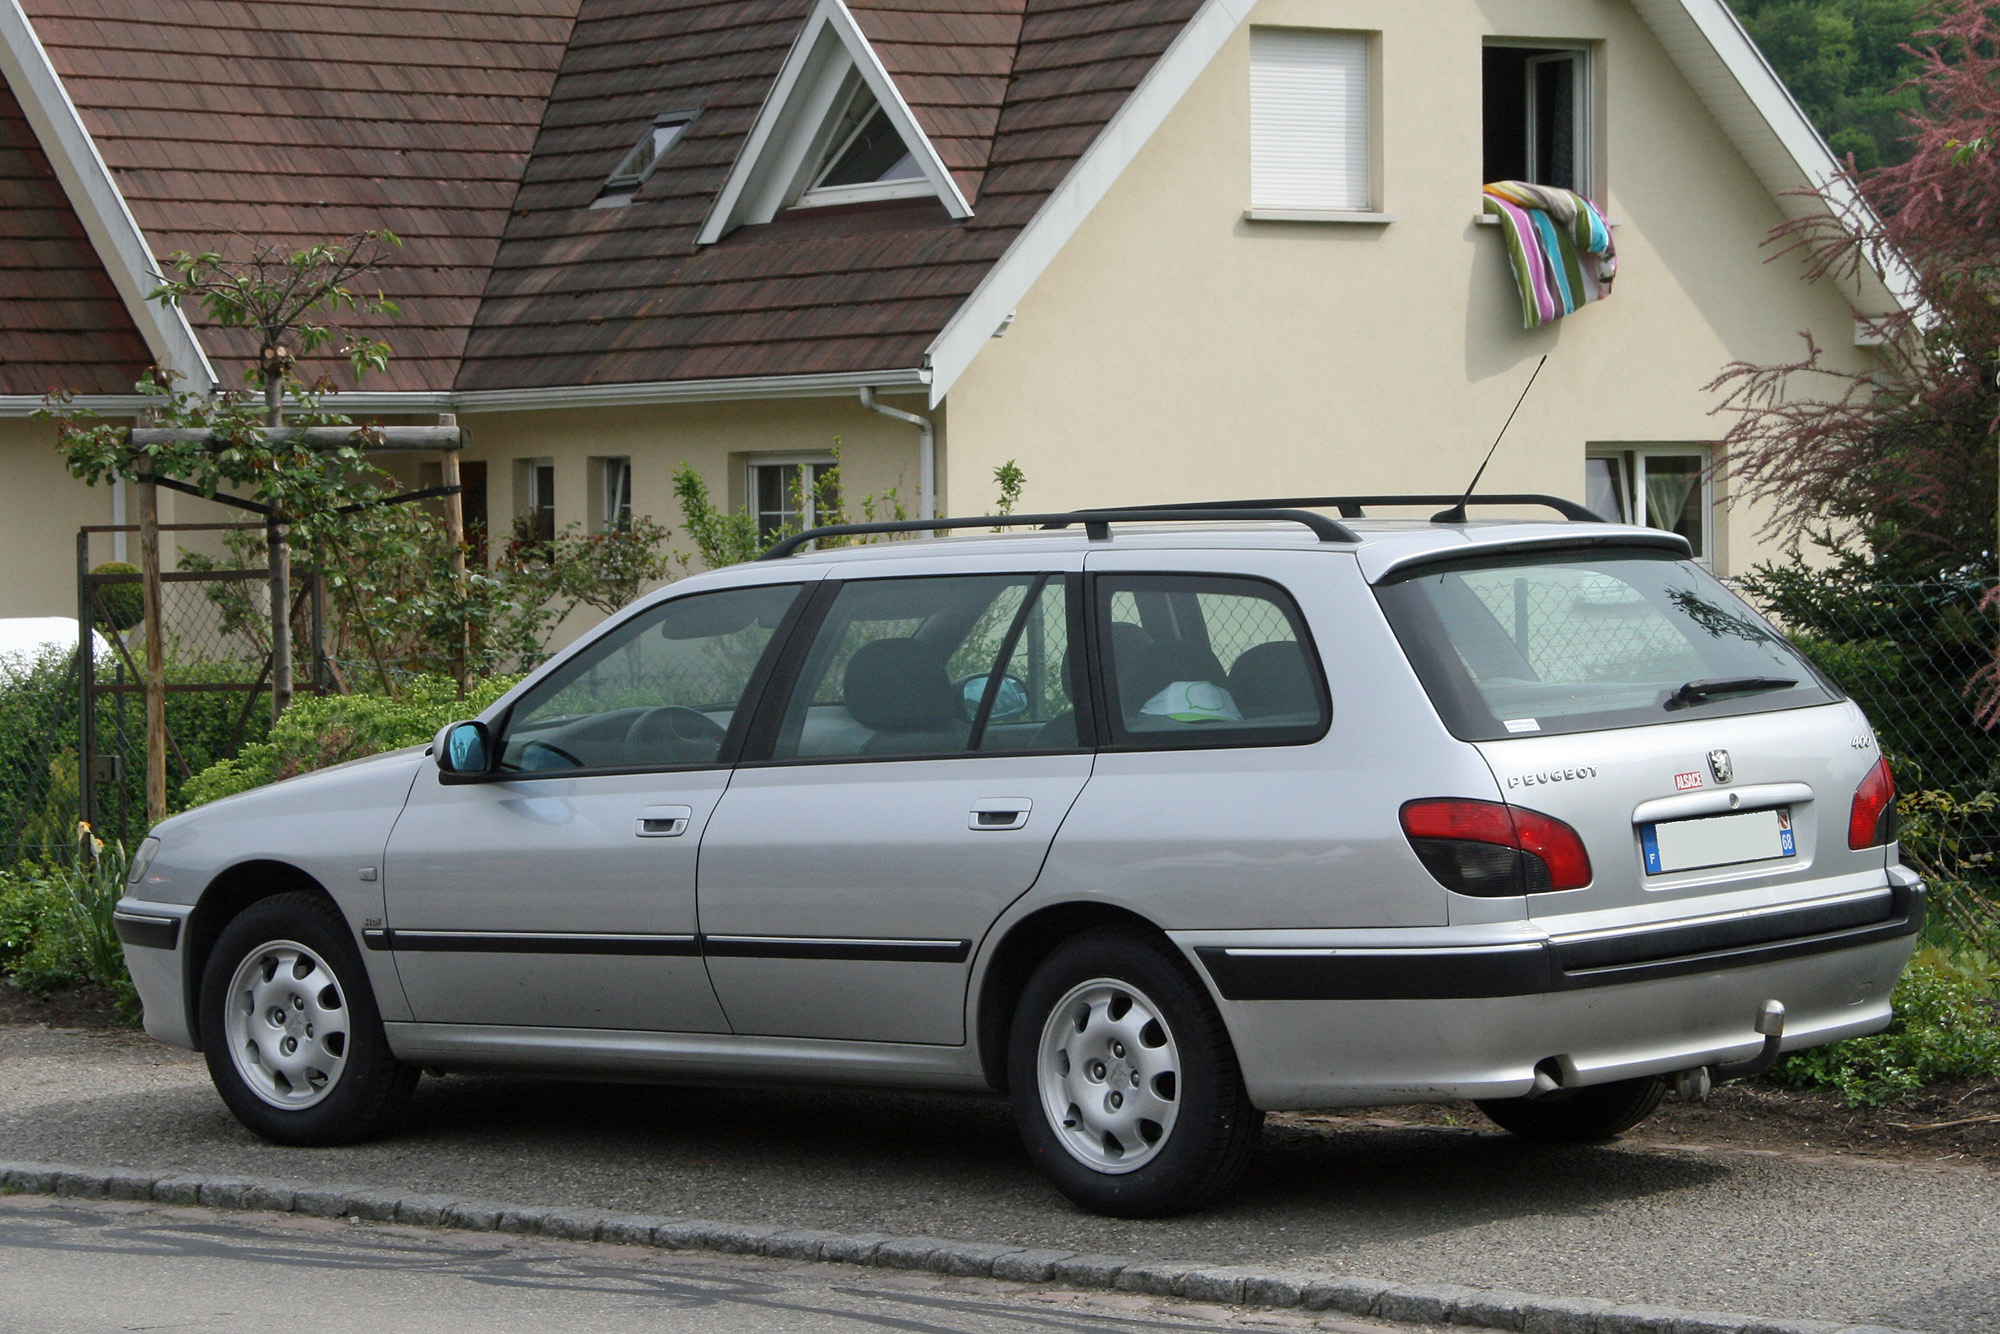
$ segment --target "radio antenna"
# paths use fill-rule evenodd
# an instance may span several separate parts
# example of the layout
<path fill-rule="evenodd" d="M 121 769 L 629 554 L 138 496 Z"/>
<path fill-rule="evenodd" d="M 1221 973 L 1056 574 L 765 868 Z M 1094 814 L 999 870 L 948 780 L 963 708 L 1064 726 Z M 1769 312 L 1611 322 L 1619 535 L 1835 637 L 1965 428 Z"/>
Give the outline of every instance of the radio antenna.
<path fill-rule="evenodd" d="M 1526 398 L 1548 357 L 1545 353 L 1540 359 L 1507 418 L 1458 503 L 1454 506 L 1433 516 L 1431 521 L 1435 523 L 1464 523 L 1467 518 L 1466 506 L 1512 421 Z"/>

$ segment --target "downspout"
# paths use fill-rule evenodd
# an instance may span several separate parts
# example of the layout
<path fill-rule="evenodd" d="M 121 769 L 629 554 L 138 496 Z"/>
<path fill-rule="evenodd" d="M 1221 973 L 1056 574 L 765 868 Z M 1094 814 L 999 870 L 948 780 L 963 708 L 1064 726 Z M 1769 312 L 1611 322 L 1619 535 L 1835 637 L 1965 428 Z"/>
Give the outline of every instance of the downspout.
<path fill-rule="evenodd" d="M 935 437 L 932 419 L 878 403 L 873 388 L 864 386 L 858 390 L 861 405 L 872 412 L 917 426 L 919 430 L 919 519 L 932 519 L 937 517 L 935 486 Z"/>

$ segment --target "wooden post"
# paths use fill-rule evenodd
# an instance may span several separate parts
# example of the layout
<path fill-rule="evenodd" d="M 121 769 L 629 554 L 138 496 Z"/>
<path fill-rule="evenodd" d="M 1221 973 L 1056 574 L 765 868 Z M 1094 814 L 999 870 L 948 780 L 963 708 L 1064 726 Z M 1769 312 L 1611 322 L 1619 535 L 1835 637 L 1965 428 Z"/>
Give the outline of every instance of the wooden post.
<path fill-rule="evenodd" d="M 146 760 L 146 817 L 149 828 L 166 817 L 167 728 L 165 714 L 164 644 L 162 613 L 161 561 L 157 487 L 151 479 L 152 459 L 141 459 L 142 476 L 139 489 L 140 562 L 144 616 L 144 684 Z"/>
<path fill-rule="evenodd" d="M 271 643 L 272 715 L 274 723 L 292 702 L 293 682 L 289 556 L 284 524 L 275 516 L 267 524 Z M 266 347 L 261 354 L 268 427 L 282 427 L 282 378 L 292 363 L 289 351 L 281 347 Z"/>
<path fill-rule="evenodd" d="M 97 822 L 94 780 L 96 760 L 94 654 L 94 590 L 89 579 L 90 533 L 80 531 L 77 535 L 76 564 L 78 599 L 78 648 L 75 663 L 79 705 L 77 758 L 79 819 L 94 828 Z"/>
<path fill-rule="evenodd" d="M 466 589 L 467 569 L 466 537 L 462 493 L 453 493 L 444 497 L 446 533 L 451 550 L 451 568 L 462 604 Z M 454 654 L 454 674 L 460 696 L 464 696 L 468 689 L 469 649 L 470 628 L 469 619 L 462 616 L 458 639 Z M 443 485 L 454 487 L 462 485 L 457 447 L 441 450 L 440 477 Z M 439 414 L 438 426 L 456 427 L 456 414 Z"/>
<path fill-rule="evenodd" d="M 293 667 L 291 650 L 289 557 L 284 526 L 274 518 L 267 522 L 267 553 L 272 635 L 271 671 L 272 689 L 272 714 L 274 723 L 293 700 Z"/>

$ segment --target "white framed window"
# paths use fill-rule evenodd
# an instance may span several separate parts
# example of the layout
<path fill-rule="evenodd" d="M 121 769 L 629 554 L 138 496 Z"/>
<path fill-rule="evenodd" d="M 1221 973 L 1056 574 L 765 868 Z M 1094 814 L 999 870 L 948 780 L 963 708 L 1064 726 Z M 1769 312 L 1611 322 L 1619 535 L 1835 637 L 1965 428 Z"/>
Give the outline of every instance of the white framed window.
<path fill-rule="evenodd" d="M 1257 26 L 1250 34 L 1251 136 L 1252 209 L 1367 213 L 1376 207 L 1375 190 L 1371 34 Z"/>
<path fill-rule="evenodd" d="M 1594 152 L 1591 135 L 1593 100 L 1591 52 L 1586 45 L 1488 42 L 1483 54 L 1483 181 L 1518 180 L 1569 189 L 1593 198 L 1600 198 L 1593 176 Z"/>
<path fill-rule="evenodd" d="M 591 458 L 589 478 L 591 494 L 589 498 L 592 532 L 629 531 L 632 518 L 632 460 L 625 456 L 608 456 Z"/>
<path fill-rule="evenodd" d="M 1689 540 L 1695 557 L 1706 564 L 1713 561 L 1712 531 L 1714 502 L 1710 451 L 1703 445 L 1589 449 L 1586 459 L 1586 505 L 1608 521 L 1633 524 L 1677 532 Z"/>
<path fill-rule="evenodd" d="M 784 532 L 813 527 L 821 521 L 820 512 L 838 499 L 829 493 L 835 478 L 836 459 L 829 455 L 754 458 L 747 466 L 747 491 L 762 540 L 772 541 Z"/>
<path fill-rule="evenodd" d="M 556 532 L 555 470 L 553 458 L 527 458 L 514 460 L 515 488 L 515 512 L 519 534 L 528 542 L 544 542 L 552 540 Z"/>
<path fill-rule="evenodd" d="M 811 207 L 889 199 L 921 197 L 935 193 L 912 152 L 858 71 L 851 72 L 836 104 L 842 109 L 830 124 L 821 158 L 794 207 Z"/>
<path fill-rule="evenodd" d="M 618 207 L 631 203 L 634 195 L 659 165 L 662 158 L 700 114 L 700 109 L 685 109 L 658 114 L 639 140 L 626 154 L 604 184 L 592 208 Z"/>

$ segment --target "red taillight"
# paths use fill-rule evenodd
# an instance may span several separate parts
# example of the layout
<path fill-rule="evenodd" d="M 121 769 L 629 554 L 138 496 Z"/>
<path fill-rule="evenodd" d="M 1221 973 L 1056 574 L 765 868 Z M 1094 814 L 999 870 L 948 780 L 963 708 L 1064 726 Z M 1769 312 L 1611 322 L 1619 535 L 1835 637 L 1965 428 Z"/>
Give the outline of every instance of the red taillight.
<path fill-rule="evenodd" d="M 1851 808 L 1849 830 L 1849 847 L 1856 850 L 1883 845 L 1894 841 L 1897 834 L 1894 779 L 1886 758 L 1878 758 L 1855 792 Z"/>
<path fill-rule="evenodd" d="M 1562 821 L 1534 811 L 1497 802 L 1469 799 L 1427 799 L 1408 802 L 1401 808 L 1401 822 L 1414 850 L 1434 877 L 1453 891 L 1484 897 L 1508 896 L 1584 887 L 1593 876 L 1587 851 L 1575 830 Z"/>

